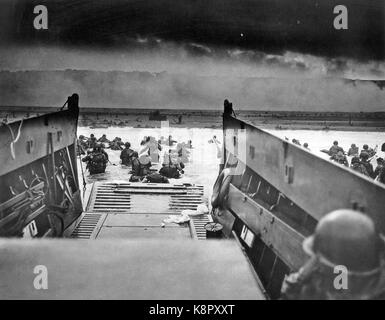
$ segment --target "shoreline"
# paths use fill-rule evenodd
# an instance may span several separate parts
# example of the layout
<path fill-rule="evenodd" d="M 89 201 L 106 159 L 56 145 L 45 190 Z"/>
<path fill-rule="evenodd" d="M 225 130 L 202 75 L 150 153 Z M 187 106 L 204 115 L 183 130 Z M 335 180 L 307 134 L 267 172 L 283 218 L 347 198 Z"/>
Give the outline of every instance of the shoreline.
<path fill-rule="evenodd" d="M 82 108 L 79 115 L 79 126 L 94 129 L 106 129 L 110 127 L 157 128 L 165 126 L 176 128 L 199 128 L 222 129 L 222 112 L 218 110 L 192 110 L 162 109 L 158 110 L 150 109 L 112 109 Z M 326 112 L 260 111 L 236 110 L 237 116 L 263 129 L 272 130 L 306 130 L 329 131 L 385 132 L 385 112 L 354 113 L 344 112 Z M 10 123 L 19 120 L 35 117 L 50 112 L 58 111 L 57 108 L 38 107 L 0 107 L 0 121 Z"/>
<path fill-rule="evenodd" d="M 256 124 L 256 126 L 262 129 L 271 130 L 284 131 L 288 130 L 301 131 L 307 130 L 316 131 L 322 131 L 326 132 L 331 131 L 354 132 L 385 132 L 385 127 L 377 127 L 355 126 L 332 126 L 325 128 L 319 126 L 307 125 L 287 125 L 278 127 L 272 124 Z M 161 126 L 154 126 L 148 125 L 144 126 L 136 125 L 137 126 L 130 125 L 126 125 L 122 126 L 118 125 L 98 126 L 89 125 L 81 124 L 79 123 L 78 127 L 93 129 L 125 128 L 130 127 L 130 128 L 145 129 L 154 129 L 161 128 Z M 181 125 L 170 125 L 169 128 L 181 128 L 198 129 L 202 128 L 211 129 L 222 129 L 222 125 L 212 125 L 208 126 L 183 124 Z"/>

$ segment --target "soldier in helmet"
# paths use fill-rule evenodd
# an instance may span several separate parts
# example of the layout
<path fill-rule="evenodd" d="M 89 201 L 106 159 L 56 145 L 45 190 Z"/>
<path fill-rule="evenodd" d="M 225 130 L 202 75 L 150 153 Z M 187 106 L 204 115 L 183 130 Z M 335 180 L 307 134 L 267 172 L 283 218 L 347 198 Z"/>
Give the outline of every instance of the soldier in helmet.
<path fill-rule="evenodd" d="M 342 151 L 338 151 L 337 154 L 336 154 L 331 157 L 331 161 L 332 160 L 336 162 L 345 166 L 349 166 L 348 161 L 346 157 Z"/>
<path fill-rule="evenodd" d="M 331 157 L 335 156 L 340 150 L 343 154 L 345 153 L 343 149 L 343 148 L 338 145 L 338 141 L 334 141 L 333 144 L 329 150 L 329 154 Z"/>
<path fill-rule="evenodd" d="M 364 152 L 368 154 L 369 156 L 369 158 L 371 158 L 376 154 L 376 150 L 375 150 L 377 147 L 377 145 L 375 149 L 371 148 L 368 148 L 370 147 L 366 144 L 363 145 L 363 150 L 360 152 Z"/>
<path fill-rule="evenodd" d="M 374 170 L 372 164 L 370 162 L 369 158 L 369 154 L 367 152 L 363 151 L 360 155 L 361 163 L 365 168 L 368 174 L 368 176 L 374 178 Z"/>
<path fill-rule="evenodd" d="M 359 158 L 360 157 L 354 156 L 351 161 L 351 165 L 350 167 L 351 169 L 367 176 L 369 176 L 369 175 L 365 167 L 361 162 Z"/>
<path fill-rule="evenodd" d="M 101 137 L 96 141 L 103 143 L 108 143 L 109 145 L 110 141 L 110 140 L 107 139 L 106 134 L 103 134 L 102 137 Z"/>
<path fill-rule="evenodd" d="M 298 272 L 290 274 L 284 281 L 282 288 L 282 297 L 286 299 L 312 299 L 321 300 L 344 299 L 385 299 L 385 270 L 383 260 L 383 242 L 376 229 L 373 221 L 367 216 L 362 213 L 348 209 L 341 209 L 332 212 L 323 217 L 318 223 L 314 234 L 303 242 L 303 249 L 310 259 Z M 345 272 L 344 276 L 346 281 L 343 287 L 336 286 L 336 278 L 341 272 Z"/>
<path fill-rule="evenodd" d="M 356 144 L 353 143 L 348 151 L 348 156 L 358 156 L 359 154 L 359 149 L 356 145 Z"/>
<path fill-rule="evenodd" d="M 120 137 L 116 137 L 110 142 L 110 146 L 111 150 L 123 150 L 122 145 L 124 145 L 124 144 L 121 138 Z"/>
<path fill-rule="evenodd" d="M 96 144 L 92 152 L 82 159 L 82 161 L 87 163 L 87 168 L 88 168 L 91 175 L 95 174 L 104 173 L 107 165 L 108 159 L 105 154 L 105 152 L 102 148 L 100 143 L 96 143 Z"/>
<path fill-rule="evenodd" d="M 87 147 L 87 141 L 84 135 L 80 135 L 78 139 L 77 138 L 77 143 L 76 147 L 77 155 L 84 155 L 86 153 Z"/>
<path fill-rule="evenodd" d="M 131 144 L 128 142 L 125 143 L 125 148 L 121 151 L 120 158 L 122 162 L 122 165 L 127 165 L 125 166 L 131 165 L 132 156 L 134 152 L 130 147 L 131 147 Z"/>

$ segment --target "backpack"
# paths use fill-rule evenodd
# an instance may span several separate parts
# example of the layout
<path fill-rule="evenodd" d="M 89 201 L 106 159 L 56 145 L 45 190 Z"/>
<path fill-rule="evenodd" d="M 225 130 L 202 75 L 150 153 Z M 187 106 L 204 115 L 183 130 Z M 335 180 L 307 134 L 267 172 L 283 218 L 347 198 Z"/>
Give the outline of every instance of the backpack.
<path fill-rule="evenodd" d="M 151 183 L 169 183 L 169 180 L 165 177 L 158 173 L 154 173 L 146 176 L 147 180 Z"/>
<path fill-rule="evenodd" d="M 102 169 L 104 168 L 107 160 L 106 159 L 105 155 L 102 153 L 96 153 L 92 155 L 92 158 L 90 162 L 90 165 L 93 170 L 97 170 Z"/>
<path fill-rule="evenodd" d="M 177 168 L 173 166 L 163 166 L 159 171 L 160 174 L 166 177 L 171 178 L 179 178 L 180 176 L 180 175 Z"/>

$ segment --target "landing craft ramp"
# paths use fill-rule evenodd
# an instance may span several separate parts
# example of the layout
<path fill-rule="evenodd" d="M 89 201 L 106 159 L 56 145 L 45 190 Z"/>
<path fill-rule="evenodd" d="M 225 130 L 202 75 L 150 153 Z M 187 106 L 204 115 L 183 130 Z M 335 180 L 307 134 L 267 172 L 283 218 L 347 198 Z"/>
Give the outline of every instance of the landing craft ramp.
<path fill-rule="evenodd" d="M 234 300 L 241 299 L 255 300 L 266 299 L 257 277 L 243 252 L 234 240 L 208 240 L 203 227 L 210 219 L 208 214 L 191 218 L 189 222 L 181 225 L 170 223 L 161 224 L 170 215 L 179 215 L 183 209 L 196 209 L 199 204 L 203 202 L 203 186 L 198 185 L 135 183 L 120 181 L 101 181 L 94 183 L 88 198 L 85 212 L 75 223 L 66 240 L 16 241 L 0 241 L 0 250 L 3 262 L 0 271 L 6 272 L 7 277 L 1 277 L 0 296 L 4 299 L 181 299 L 203 300 L 212 299 Z M 44 290 L 36 290 L 33 284 L 33 271 L 36 265 L 47 267 L 48 276 L 48 288 Z"/>
<path fill-rule="evenodd" d="M 244 255 L 234 241 L 214 241 L 132 240 L 106 240 L 90 241 L 68 240 L 0 240 L 0 250 L 2 257 L 0 272 L 0 298 L 5 299 L 140 299 L 150 300 L 154 299 L 201 300 L 221 299 L 226 300 L 249 299 L 249 300 L 264 299 L 263 294 Z M 45 266 L 48 274 L 47 290 L 37 290 L 34 286 L 34 279 L 37 275 L 33 273 L 35 266 Z"/>
<path fill-rule="evenodd" d="M 385 231 L 384 209 L 385 205 L 385 189 L 384 185 L 344 166 L 319 157 L 302 147 L 277 137 L 234 114 L 231 103 L 225 100 L 223 120 L 223 166 L 229 176 L 225 198 L 212 212 L 213 219 L 224 226 L 224 233 L 239 239 L 270 298 L 280 299 L 282 283 L 286 275 L 301 268 L 309 259 L 302 248 L 304 239 L 314 233 L 318 221 L 328 213 L 340 209 L 351 209 L 362 212 L 372 218 L 379 232 L 383 235 Z M 223 178 L 225 173 L 221 172 Z"/>
<path fill-rule="evenodd" d="M 200 185 L 143 183 L 133 183 L 125 181 L 102 181 L 94 183 L 88 198 L 85 211 L 70 234 L 70 238 L 85 239 L 109 239 L 113 238 L 128 239 L 138 238 L 157 239 L 195 239 L 202 240 L 206 239 L 205 224 L 213 220 L 208 214 L 191 217 L 189 222 L 183 224 L 167 223 L 162 222 L 171 215 L 175 216 L 180 215 L 182 210 L 195 210 L 203 201 L 204 188 Z"/>

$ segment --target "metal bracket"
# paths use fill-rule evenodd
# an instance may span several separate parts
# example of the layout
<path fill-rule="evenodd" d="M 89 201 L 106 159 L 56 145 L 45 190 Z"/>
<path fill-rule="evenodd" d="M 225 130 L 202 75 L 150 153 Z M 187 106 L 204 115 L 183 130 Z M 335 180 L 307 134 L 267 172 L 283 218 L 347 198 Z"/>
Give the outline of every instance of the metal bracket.
<path fill-rule="evenodd" d="M 28 154 L 32 153 L 32 152 L 34 148 L 34 142 L 32 138 L 30 141 L 29 139 L 26 143 L 26 151 Z"/>
<path fill-rule="evenodd" d="M 294 179 L 294 167 L 295 166 L 286 164 L 285 167 L 285 182 L 289 184 L 292 184 Z"/>

